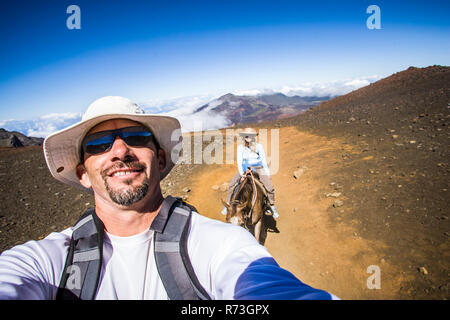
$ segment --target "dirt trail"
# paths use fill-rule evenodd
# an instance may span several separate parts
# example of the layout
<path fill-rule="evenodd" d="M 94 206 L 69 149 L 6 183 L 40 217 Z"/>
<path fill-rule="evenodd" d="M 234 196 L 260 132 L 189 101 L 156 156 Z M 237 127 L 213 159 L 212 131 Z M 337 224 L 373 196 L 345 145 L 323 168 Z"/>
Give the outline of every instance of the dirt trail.
<path fill-rule="evenodd" d="M 280 163 L 278 172 L 272 177 L 276 192 L 276 204 L 281 217 L 277 221 L 278 233 L 268 233 L 265 245 L 281 266 L 289 270 L 300 279 L 311 286 L 327 290 L 344 299 L 394 299 L 404 280 L 396 268 L 384 259 L 383 250 L 385 246 L 382 241 L 374 242 L 360 238 L 357 221 L 339 218 L 339 214 L 352 209 L 347 206 L 333 208 L 335 197 L 325 195 L 323 191 L 329 189 L 332 194 L 335 183 L 328 173 L 338 165 L 338 151 L 342 150 L 343 144 L 338 140 L 329 140 L 312 134 L 301 132 L 292 127 L 280 128 L 279 141 L 279 155 Z M 209 217 L 223 221 L 225 217 L 220 214 L 222 206 L 219 198 L 225 198 L 223 187 L 217 191 L 213 186 L 220 186 L 229 181 L 237 169 L 233 165 L 212 165 L 203 167 L 190 184 L 191 188 L 188 202 L 193 203 L 201 213 Z M 367 279 L 372 275 L 366 272 L 370 265 L 377 265 L 381 271 L 381 289 L 367 289 Z M 300 168 L 304 172 L 296 179 L 292 173 Z M 339 199 L 346 200 L 345 191 L 340 191 Z M 347 144 L 344 148 L 349 153 L 354 152 Z M 338 215 L 330 220 L 330 214 Z M 270 150 L 266 150 L 270 157 Z"/>

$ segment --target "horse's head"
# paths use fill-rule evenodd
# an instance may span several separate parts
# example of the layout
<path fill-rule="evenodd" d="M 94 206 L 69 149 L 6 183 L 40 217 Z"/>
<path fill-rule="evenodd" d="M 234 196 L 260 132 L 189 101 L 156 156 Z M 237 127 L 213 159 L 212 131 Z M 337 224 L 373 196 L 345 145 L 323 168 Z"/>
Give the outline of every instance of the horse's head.
<path fill-rule="evenodd" d="M 229 223 L 240 226 L 244 226 L 246 221 L 246 218 L 248 214 L 249 210 L 247 202 L 245 202 L 233 201 L 230 205 L 224 202 L 224 204 L 227 208 L 228 210 L 226 218 L 226 221 Z"/>
<path fill-rule="evenodd" d="M 247 170 L 245 174 L 245 177 L 242 181 L 237 192 L 233 194 L 230 204 L 227 203 L 222 200 L 223 205 L 228 209 L 226 220 L 229 223 L 239 226 L 245 226 L 250 221 L 246 221 L 250 218 L 251 211 L 255 203 L 252 201 L 257 199 L 253 197 L 254 195 L 254 187 L 259 188 L 254 180 L 258 181 L 258 175 Z"/>
<path fill-rule="evenodd" d="M 229 204 L 222 200 L 222 202 L 227 209 L 226 222 L 243 227 L 250 231 L 253 230 L 255 237 L 261 244 L 261 234 L 262 230 L 266 195 L 264 187 L 259 180 L 259 176 L 251 171 L 247 170 L 244 177 L 241 181 L 239 185 L 235 186 Z"/>

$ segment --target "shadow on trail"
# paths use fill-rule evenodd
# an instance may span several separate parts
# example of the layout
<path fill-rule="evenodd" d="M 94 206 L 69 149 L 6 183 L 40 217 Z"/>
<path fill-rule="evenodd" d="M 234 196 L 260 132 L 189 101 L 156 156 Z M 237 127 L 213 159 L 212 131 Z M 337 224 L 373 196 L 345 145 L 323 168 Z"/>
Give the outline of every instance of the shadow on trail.
<path fill-rule="evenodd" d="M 280 232 L 276 225 L 277 223 L 275 219 L 270 215 L 265 215 L 264 218 L 264 224 L 266 231 L 276 233 L 280 233 Z"/>

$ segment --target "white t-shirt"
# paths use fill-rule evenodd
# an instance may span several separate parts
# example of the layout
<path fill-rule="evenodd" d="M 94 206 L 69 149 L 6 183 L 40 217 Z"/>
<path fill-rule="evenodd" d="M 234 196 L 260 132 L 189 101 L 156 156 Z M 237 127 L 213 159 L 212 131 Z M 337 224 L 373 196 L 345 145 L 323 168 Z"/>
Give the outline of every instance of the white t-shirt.
<path fill-rule="evenodd" d="M 128 237 L 120 237 L 105 233 L 104 248 L 105 253 L 104 258 L 105 268 L 103 268 L 104 276 L 97 293 L 96 299 L 117 299 L 121 300 L 126 299 L 140 300 L 159 299 L 167 299 L 167 295 L 162 282 L 157 272 L 153 272 L 156 268 L 156 264 L 154 256 L 153 235 L 153 231 L 148 230 L 140 234 Z"/>
<path fill-rule="evenodd" d="M 328 299 L 332 296 L 326 292 L 309 287 L 302 283 L 291 274 L 277 265 L 265 247 L 260 245 L 248 231 L 242 228 L 204 217 L 192 211 L 191 227 L 187 243 L 188 253 L 199 282 L 213 299 L 284 299 L 313 298 Z M 0 299 L 54 299 L 62 274 L 73 228 L 69 228 L 59 233 L 52 233 L 41 241 L 30 241 L 6 251 L 0 255 Z M 167 299 L 167 295 L 157 270 L 154 256 L 153 231 L 148 230 L 142 233 L 128 237 L 120 237 L 105 233 L 102 268 L 96 299 Z"/>

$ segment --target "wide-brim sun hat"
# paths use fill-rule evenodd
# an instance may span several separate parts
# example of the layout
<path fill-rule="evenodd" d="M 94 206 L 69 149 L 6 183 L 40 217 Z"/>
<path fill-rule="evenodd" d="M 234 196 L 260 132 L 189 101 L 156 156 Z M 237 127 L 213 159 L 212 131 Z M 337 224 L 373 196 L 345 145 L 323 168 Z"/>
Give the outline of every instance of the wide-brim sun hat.
<path fill-rule="evenodd" d="M 252 137 L 256 137 L 258 134 L 256 130 L 252 128 L 246 128 L 239 131 L 238 132 L 239 136 L 242 136 L 240 137 L 245 138 L 247 136 Z"/>
<path fill-rule="evenodd" d="M 87 189 L 81 185 L 76 173 L 76 167 L 80 163 L 81 143 L 83 138 L 94 126 L 105 121 L 113 119 L 126 119 L 138 122 L 144 125 L 150 129 L 154 135 L 160 146 L 165 152 L 166 162 L 166 166 L 161 173 L 161 180 L 165 177 L 173 167 L 181 150 L 182 140 L 180 122 L 175 118 L 166 116 L 151 114 L 146 114 L 137 104 L 126 98 L 117 96 L 107 96 L 94 101 L 87 109 L 80 122 L 52 134 L 46 137 L 43 144 L 44 155 L 46 160 L 47 165 L 53 177 L 62 182 L 69 185 L 83 190 L 92 193 L 92 189 Z"/>

